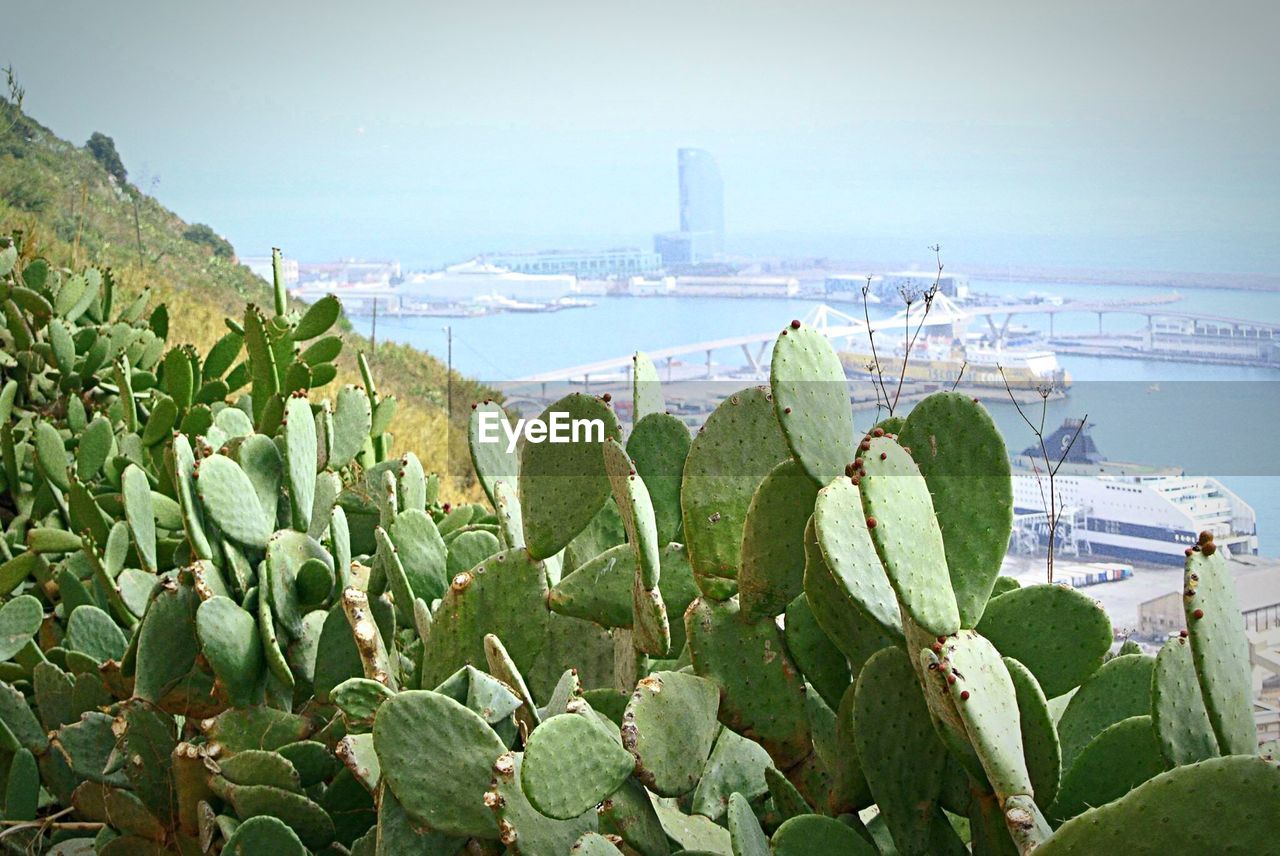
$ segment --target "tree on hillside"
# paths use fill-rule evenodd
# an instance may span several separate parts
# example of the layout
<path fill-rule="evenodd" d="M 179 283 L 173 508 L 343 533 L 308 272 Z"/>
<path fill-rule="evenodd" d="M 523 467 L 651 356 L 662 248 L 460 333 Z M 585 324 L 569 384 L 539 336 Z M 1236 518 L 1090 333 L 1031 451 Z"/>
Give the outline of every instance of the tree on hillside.
<path fill-rule="evenodd" d="M 122 187 L 126 184 L 127 172 L 116 149 L 112 138 L 99 132 L 94 132 L 87 142 L 86 147 L 92 155 Z"/>
<path fill-rule="evenodd" d="M 186 240 L 209 247 L 217 258 L 229 259 L 234 256 L 234 250 L 232 246 L 227 240 L 216 233 L 210 226 L 200 223 L 190 225 L 182 234 Z"/>

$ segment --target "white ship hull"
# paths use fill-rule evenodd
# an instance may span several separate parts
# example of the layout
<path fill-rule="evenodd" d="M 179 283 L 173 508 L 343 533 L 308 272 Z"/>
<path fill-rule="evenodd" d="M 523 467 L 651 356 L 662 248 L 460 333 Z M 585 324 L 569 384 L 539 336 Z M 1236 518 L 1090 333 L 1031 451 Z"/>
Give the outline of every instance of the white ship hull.
<path fill-rule="evenodd" d="M 1186 549 L 1195 544 L 1201 530 L 1214 533 L 1215 542 L 1232 553 L 1257 554 L 1256 518 L 1251 507 L 1214 478 L 1113 463 L 1063 466 L 1053 481 L 1061 515 L 1057 537 L 1060 555 L 1104 556 L 1145 563 L 1183 565 Z M 1043 491 L 1049 490 L 1047 478 L 1037 479 L 1029 457 L 1014 461 L 1014 492 L 1015 518 L 1020 522 L 1013 547 L 1036 545 L 1043 549 L 1046 533 Z"/>

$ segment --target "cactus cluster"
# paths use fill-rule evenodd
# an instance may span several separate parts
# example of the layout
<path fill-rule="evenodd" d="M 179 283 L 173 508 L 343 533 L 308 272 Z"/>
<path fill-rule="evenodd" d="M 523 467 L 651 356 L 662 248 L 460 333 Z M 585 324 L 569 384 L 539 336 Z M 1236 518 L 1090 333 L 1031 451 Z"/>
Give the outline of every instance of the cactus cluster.
<path fill-rule="evenodd" d="M 334 377 L 336 300 L 291 314 L 278 283 L 272 316 L 251 307 L 206 356 L 167 344 L 164 307 L 117 306 L 110 272 L 60 270 L 0 249 L 0 362 L 5 378 L 0 395 L 0 593 L 0 849 L 62 853 L 402 854 L 745 854 L 1271 852 L 1277 845 L 1280 768 L 1256 751 L 1250 719 L 1247 649 L 1224 559 L 1207 537 L 1187 555 L 1187 631 L 1156 656 L 1108 656 L 1111 623 L 1096 605 L 1065 587 L 1018 585 L 998 576 L 1013 513 L 1004 444 L 981 406 L 952 392 L 927 398 L 906 418 L 855 436 L 841 365 L 824 337 L 793 321 L 776 344 L 770 384 L 726 397 L 694 437 L 665 408 L 653 364 L 637 354 L 634 423 L 626 432 L 609 399 L 575 392 L 547 409 L 603 422 L 604 436 L 567 444 L 526 444 L 514 455 L 480 441 L 476 421 L 502 404 L 478 403 L 472 415 L 472 459 L 490 505 L 447 506 L 413 454 L 392 455 L 394 399 L 379 397 L 371 377 L 325 401 L 311 392 Z"/>

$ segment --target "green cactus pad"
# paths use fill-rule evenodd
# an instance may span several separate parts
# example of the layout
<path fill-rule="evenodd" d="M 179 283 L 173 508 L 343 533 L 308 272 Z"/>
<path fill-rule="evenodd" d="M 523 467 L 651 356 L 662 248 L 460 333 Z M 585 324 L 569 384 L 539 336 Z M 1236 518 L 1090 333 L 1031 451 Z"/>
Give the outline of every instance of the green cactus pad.
<path fill-rule="evenodd" d="M 752 498 L 744 522 L 738 583 L 740 606 L 745 617 L 776 616 L 802 591 L 805 564 L 804 537 L 806 525 L 814 510 L 817 487 L 796 461 L 785 461 L 775 466 L 760 484 Z"/>
<path fill-rule="evenodd" d="M 943 539 L 948 568 L 963 627 L 974 627 L 981 617 L 1008 548 L 1013 518 L 1013 502 L 1010 463 L 1005 443 L 985 407 L 969 396 L 953 392 L 934 393 L 914 406 L 897 438 L 910 452 L 928 486 Z"/>
<path fill-rule="evenodd" d="M 694 438 L 685 465 L 681 489 L 682 521 L 691 567 L 702 591 L 721 600 L 731 594 L 739 565 L 743 525 L 755 488 L 776 465 L 791 456 L 774 413 L 769 390 L 756 386 L 731 395 L 718 405 Z"/>
<path fill-rule="evenodd" d="M 1110 618 L 1092 599 L 1073 589 L 1058 585 L 1040 584 L 1017 589 L 992 599 L 988 604 L 977 629 L 1005 655 L 1018 660 L 1034 674 L 1047 697 L 1057 697 L 1086 681 L 1101 665 L 1111 645 L 1113 633 Z"/>
<path fill-rule="evenodd" d="M 533 558 L 543 559 L 556 554 L 587 526 L 609 497 L 610 487 L 605 471 L 600 442 L 588 431 L 574 443 L 526 442 L 522 450 L 518 483 L 527 547 Z M 617 419 L 611 407 L 600 398 L 580 393 L 573 393 L 551 404 L 539 417 L 549 425 L 554 420 L 601 420 L 606 438 L 620 439 L 621 434 Z"/>
<path fill-rule="evenodd" d="M 831 792 L 828 806 L 833 813 L 856 812 L 870 806 L 874 801 L 856 749 L 855 721 L 856 681 L 847 688 L 835 711 L 835 747 L 853 747 L 855 751 L 838 752 L 824 764 L 831 778 Z"/>
<path fill-rule="evenodd" d="M 491 633 L 501 638 L 521 671 L 528 677 L 545 643 L 548 620 L 546 578 L 542 563 L 534 560 L 523 550 L 511 550 L 493 556 L 471 570 L 456 575 L 436 611 L 428 645 L 424 652 L 421 670 L 423 686 L 436 686 L 466 664 L 482 667 L 486 664 L 484 636 Z"/>
<path fill-rule="evenodd" d="M 1169 763 L 1177 765 L 1190 764 L 1220 755 L 1217 740 L 1205 706 L 1193 659 L 1191 648 L 1185 636 L 1168 640 L 1157 655 L 1152 680 L 1152 723 L 1164 756 Z"/>
<path fill-rule="evenodd" d="M 772 765 L 772 761 L 765 750 L 754 742 L 727 728 L 721 728 L 710 755 L 703 769 L 692 797 L 691 807 L 692 811 L 718 821 L 723 817 L 735 793 L 748 799 L 754 799 L 767 793 L 768 787 L 765 778 L 765 769 Z"/>
<path fill-rule="evenodd" d="M 633 394 L 632 401 L 633 423 L 636 426 L 648 416 L 656 414 L 663 414 L 666 409 L 666 405 L 658 373 L 651 358 L 643 352 L 637 351 L 633 356 L 632 388 Z"/>
<path fill-rule="evenodd" d="M 507 752 L 499 757 L 492 765 L 492 780 L 483 797 L 483 804 L 492 812 L 499 830 L 498 839 L 512 856 L 555 856 L 566 853 L 582 835 L 598 830 L 598 820 L 593 807 L 575 818 L 559 821 L 548 817 L 534 808 L 521 788 L 522 780 L 523 753 Z"/>
<path fill-rule="evenodd" d="M 845 656 L 831 641 L 816 621 L 806 596 L 802 593 L 789 604 L 785 612 L 784 629 L 784 640 L 789 654 L 807 680 L 812 684 L 818 694 L 831 708 L 835 708 L 851 682 L 849 664 Z"/>
<path fill-rule="evenodd" d="M 251 856 L 251 854 L 268 853 L 278 856 L 305 856 L 308 852 L 295 832 L 281 820 L 268 815 L 259 815 L 239 824 L 223 846 L 222 852 L 234 856 Z"/>
<path fill-rule="evenodd" d="M 850 595 L 848 589 L 840 583 L 823 556 L 816 534 L 815 519 L 811 518 L 806 528 L 805 541 L 806 562 L 804 583 L 806 600 L 815 620 L 829 639 L 846 657 L 851 677 L 855 678 L 867 659 L 881 649 L 894 643 L 890 637 L 882 633 L 880 628 L 857 604 Z"/>
<path fill-rule="evenodd" d="M 523 517 L 515 483 L 503 480 L 499 480 L 494 483 L 494 504 L 498 523 L 501 547 L 506 548 L 518 548 L 524 546 Z"/>
<path fill-rule="evenodd" d="M 137 697 L 158 703 L 169 690 L 189 676 L 198 654 L 198 642 L 196 637 L 195 614 L 200 602 L 192 587 L 177 584 L 170 578 L 162 583 L 153 598 L 138 631 L 134 693 Z"/>
<path fill-rule="evenodd" d="M 1142 655 L 1123 655 L 1109 660 L 1085 683 L 1075 692 L 1058 722 L 1058 729 L 1062 753 L 1062 770 L 1070 770 L 1079 752 L 1105 728 L 1123 719 L 1133 716 L 1151 714 L 1151 692 L 1154 658 Z"/>
<path fill-rule="evenodd" d="M 827 605 L 817 606 L 819 598 L 838 592 L 843 600 L 852 604 L 877 626 L 881 634 L 893 640 L 902 636 L 901 619 L 896 595 L 877 554 L 867 526 L 860 488 L 847 478 L 840 477 L 818 492 L 813 516 L 814 532 L 829 578 L 814 581 L 821 585 L 822 593 L 814 597 L 815 613 L 821 617 L 827 612 Z M 814 568 L 815 573 L 824 569 L 820 564 Z M 835 639 L 841 638 L 829 629 Z"/>
<path fill-rule="evenodd" d="M 771 359 L 770 384 L 778 421 L 794 457 L 816 485 L 824 485 L 842 473 L 854 456 L 854 430 L 848 382 L 841 362 L 825 335 L 811 327 L 797 327 L 793 324 L 791 328 L 784 329 L 775 342 Z"/>
<path fill-rule="evenodd" d="M 408 816 L 394 794 L 385 784 L 380 786 L 377 799 L 378 809 L 376 836 L 376 846 L 366 854 L 358 849 L 358 843 L 352 847 L 351 852 L 363 856 L 388 856 L 401 853 L 416 853 L 440 856 L 455 854 L 463 847 L 465 840 L 432 830 L 425 831 L 418 828 Z"/>
<path fill-rule="evenodd" d="M 915 463 L 901 445 L 886 436 L 869 440 L 869 448 L 862 456 L 865 472 L 861 479 L 861 495 L 866 524 L 884 569 L 904 611 L 927 632 L 934 635 L 949 635 L 960 629 L 960 617 L 951 583 L 938 519 L 935 515 L 929 490 Z M 821 540 L 822 525 L 819 521 L 819 536 Z"/>
<path fill-rule="evenodd" d="M 1140 715 L 1124 719 L 1107 727 L 1080 751 L 1070 769 L 1064 775 L 1056 800 L 1049 810 L 1049 815 L 1057 825 L 1085 811 L 1090 807 L 1102 805 L 1123 796 L 1135 787 L 1165 771 L 1169 766 L 1164 758 L 1149 715 Z"/>
<path fill-rule="evenodd" d="M 628 780 L 598 807 L 600 832 L 619 836 L 627 846 L 643 856 L 667 856 L 671 851 L 667 838 L 656 812 L 650 794 L 633 778 Z"/>
<path fill-rule="evenodd" d="M 472 464 L 483 488 L 491 503 L 496 506 L 497 500 L 493 485 L 500 480 L 515 485 L 519 474 L 519 460 L 518 451 L 508 451 L 508 436 L 500 423 L 505 422 L 510 426 L 510 419 L 502 406 L 491 400 L 474 405 L 470 415 L 468 433 L 469 447 Z M 497 425 L 496 429 L 491 427 L 482 439 L 481 433 L 481 420 Z"/>
<path fill-rule="evenodd" d="M 732 793 L 729 798 L 727 808 L 727 826 L 731 839 L 732 856 L 771 856 L 770 843 L 748 801 L 747 797 L 740 793 Z"/>
<path fill-rule="evenodd" d="M 264 750 L 244 750 L 220 761 L 218 766 L 222 776 L 234 784 L 243 785 L 267 785 L 295 792 L 301 792 L 301 778 L 291 762 L 276 752 Z"/>
<path fill-rule="evenodd" d="M 634 467 L 648 489 L 654 509 L 657 532 L 660 544 L 683 540 L 681 513 L 681 485 L 684 467 L 692 442 L 689 428 L 676 417 L 662 412 L 652 412 L 636 423 L 627 441 L 626 450 L 633 462 Z"/>
<path fill-rule="evenodd" d="M 32 638 L 39 629 L 44 618 L 43 607 L 35 597 L 28 595 L 21 595 L 6 602 L 0 608 L 0 662 L 9 660 L 30 643 Z"/>
<path fill-rule="evenodd" d="M 299 570 L 308 560 L 319 560 L 332 574 L 333 568 L 333 559 L 319 542 L 303 533 L 292 530 L 279 530 L 270 537 L 267 544 L 266 559 L 270 571 L 268 575 L 270 582 L 267 593 L 273 613 L 293 638 L 300 638 L 302 634 L 302 612 L 299 604 L 297 580 Z"/>
<path fill-rule="evenodd" d="M 850 856 L 874 856 L 878 852 L 875 847 L 866 841 L 852 828 L 833 818 L 812 814 L 808 814 L 791 818 L 783 823 L 774 834 L 771 840 L 772 853 L 776 856 L 806 856 L 810 854 L 846 854 Z"/>
<path fill-rule="evenodd" d="M 433 520 L 425 513 L 415 508 L 398 513 L 388 531 L 415 596 L 430 601 L 441 596 L 447 586 L 447 549 Z"/>
<path fill-rule="evenodd" d="M 1257 740 L 1253 716 L 1252 685 L 1249 644 L 1240 621 L 1240 609 L 1230 571 L 1222 552 L 1216 548 L 1208 555 L 1208 549 L 1194 551 L 1187 557 L 1184 574 L 1184 606 L 1192 653 L 1206 710 L 1223 754 L 1250 754 L 1256 751 Z"/>
<path fill-rule="evenodd" d="M 371 407 L 368 395 L 361 389 L 351 386 L 344 386 L 337 394 L 334 412 L 334 425 L 333 440 L 328 451 L 328 463 L 331 468 L 339 469 L 347 465 L 360 451 L 369 438 L 372 420 Z"/>
<path fill-rule="evenodd" d="M 677 853 L 683 853 L 687 856 L 705 856 L 705 854 L 718 854 L 718 856 L 732 856 L 731 844 L 729 832 L 723 827 L 702 816 L 684 814 L 671 800 L 654 800 L 654 809 L 666 834 L 680 849 Z"/>
<path fill-rule="evenodd" d="M 1005 656 L 1003 660 L 1014 686 L 1020 717 L 1020 729 L 1026 766 L 1034 792 L 1036 804 L 1044 811 L 1051 804 L 1057 792 L 1061 769 L 1061 747 L 1045 696 L 1031 671 L 1015 659 Z"/>
<path fill-rule="evenodd" d="M 570 820 L 587 812 L 615 791 L 631 774 L 636 762 L 617 740 L 589 714 L 566 713 L 553 716 L 539 725 L 527 738 L 521 770 L 521 789 L 532 805 L 543 814 L 556 820 Z"/>
<path fill-rule="evenodd" d="M 679 672 L 655 672 L 639 681 L 625 712 L 622 728 L 623 746 L 631 753 L 639 780 L 660 796 L 680 796 L 692 790 L 697 783 L 716 738 L 719 728 L 716 718 L 720 692 L 712 681 Z"/>
<path fill-rule="evenodd" d="M 451 835 L 497 838 L 498 825 L 483 799 L 492 776 L 492 766 L 505 749 L 500 739 L 478 715 L 448 697 L 428 690 L 401 692 L 381 704 L 373 727 L 374 742 L 384 777 L 411 818 L 417 822 Z"/>
<path fill-rule="evenodd" d="M 89 603 L 75 608 L 67 622 L 64 645 L 70 649 L 86 654 L 100 664 L 110 660 L 121 661 L 128 645 L 125 635 L 107 612 Z M 0 628 L 5 625 L 5 609 L 23 598 L 19 598 L 6 604 L 4 608 L 0 608 Z"/>
<path fill-rule="evenodd" d="M 214 454 L 199 461 L 195 479 L 196 491 L 201 504 L 224 534 L 246 546 L 265 549 L 272 528 L 257 498 L 253 483 L 237 463 L 220 454 Z"/>
<path fill-rule="evenodd" d="M 261 685 L 265 664 L 262 646 L 254 616 L 226 597 L 215 597 L 201 603 L 196 613 L 196 627 L 202 653 L 231 703 L 238 707 L 244 707 L 254 703 L 261 695 Z"/>
<path fill-rule="evenodd" d="M 137 466 L 132 464 L 122 473 L 122 492 L 126 519 L 142 569 L 154 574 L 157 570 L 155 517 L 153 512 L 150 484 L 144 472 Z"/>
<path fill-rule="evenodd" d="M 1213 759 L 1174 769 L 1150 779 L 1116 801 L 1084 813 L 1064 824 L 1037 852 L 1037 856 L 1069 856 L 1113 852 L 1141 856 L 1175 853 L 1223 853 L 1258 854 L 1271 852 L 1280 836 L 1280 815 L 1271 809 L 1280 801 L 1280 768 L 1257 757 L 1236 756 Z"/>
<path fill-rule="evenodd" d="M 803 678 L 787 653 L 780 631 L 772 619 L 750 622 L 742 621 L 736 600 L 720 602 L 700 598 L 691 604 L 685 615 L 692 665 L 696 674 L 713 680 L 721 689 L 720 721 L 737 732 L 761 744 L 780 768 L 786 769 L 804 758 L 810 752 L 810 735 L 805 707 Z"/>
<path fill-rule="evenodd" d="M 860 762 L 875 801 L 899 852 L 916 854 L 959 854 L 965 852 L 962 843 L 945 818 L 939 800 L 947 754 L 937 735 L 912 665 L 903 651 L 891 646 L 869 659 L 857 679 L 853 709 L 853 732 Z"/>
<path fill-rule="evenodd" d="M 292 512 L 293 528 L 302 532 L 307 531 L 314 502 L 317 467 L 317 450 L 318 442 L 315 422 L 307 398 L 294 396 L 286 403 L 283 427 L 283 450 L 287 466 L 290 505 Z"/>
<path fill-rule="evenodd" d="M 34 443 L 36 459 L 41 475 L 60 490 L 64 491 L 69 490 L 68 469 L 68 461 L 63 439 L 57 429 L 48 422 L 38 421 L 35 428 Z"/>
<path fill-rule="evenodd" d="M 769 767 L 765 770 L 764 774 L 774 811 L 780 819 L 784 820 L 811 813 L 812 808 L 796 786 L 783 774 L 773 767 Z"/>
<path fill-rule="evenodd" d="M 653 507 L 646 487 L 635 471 L 625 451 L 617 441 L 606 437 L 603 449 L 605 468 L 616 503 L 635 556 L 635 571 L 632 589 L 634 643 L 641 652 L 656 655 L 665 655 L 672 644 L 666 609 L 659 588 L 661 568 L 659 547 Z"/>
<path fill-rule="evenodd" d="M 321 806 L 304 796 L 279 788 L 263 785 L 251 785 L 247 786 L 228 784 L 225 788 L 226 798 L 240 818 L 246 820 L 260 816 L 270 816 L 280 820 L 296 833 L 300 841 L 310 849 L 317 850 L 324 848 L 333 840 L 335 832 L 333 819 Z"/>
<path fill-rule="evenodd" d="M 1020 715 L 1013 682 L 998 652 L 990 642 L 975 632 L 966 630 L 946 640 L 939 655 L 940 667 L 933 671 L 933 680 L 941 684 L 964 725 L 970 742 L 976 751 L 989 781 L 1002 802 L 1010 795 L 1031 795 L 1033 790 L 1025 761 L 1021 737 Z M 952 675 L 957 679 L 953 684 L 948 681 Z"/>

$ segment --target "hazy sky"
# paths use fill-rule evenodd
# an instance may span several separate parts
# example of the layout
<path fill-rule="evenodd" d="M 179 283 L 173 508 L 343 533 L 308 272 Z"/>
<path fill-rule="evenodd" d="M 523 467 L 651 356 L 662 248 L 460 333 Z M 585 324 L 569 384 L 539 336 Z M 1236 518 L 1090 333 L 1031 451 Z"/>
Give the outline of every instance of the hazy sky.
<path fill-rule="evenodd" d="M 1071 3 L 652 0 L 646 3 L 566 0 L 423 0 L 419 2 L 4 2 L 0 19 L 0 64 L 12 63 L 27 89 L 28 111 L 63 136 L 82 143 L 94 129 L 112 135 L 135 181 L 159 175 L 158 196 L 186 218 L 210 222 L 247 255 L 277 244 L 299 258 L 394 255 L 412 264 L 456 259 L 478 250 L 646 242 L 653 231 L 676 227 L 675 148 L 691 144 L 712 150 L 724 173 L 730 250 L 818 252 L 854 258 L 928 261 L 924 245 L 940 241 L 951 259 L 1211 270 L 1280 270 L 1280 53 L 1274 47 L 1280 12 L 1275 1 L 1085 0 Z"/>

